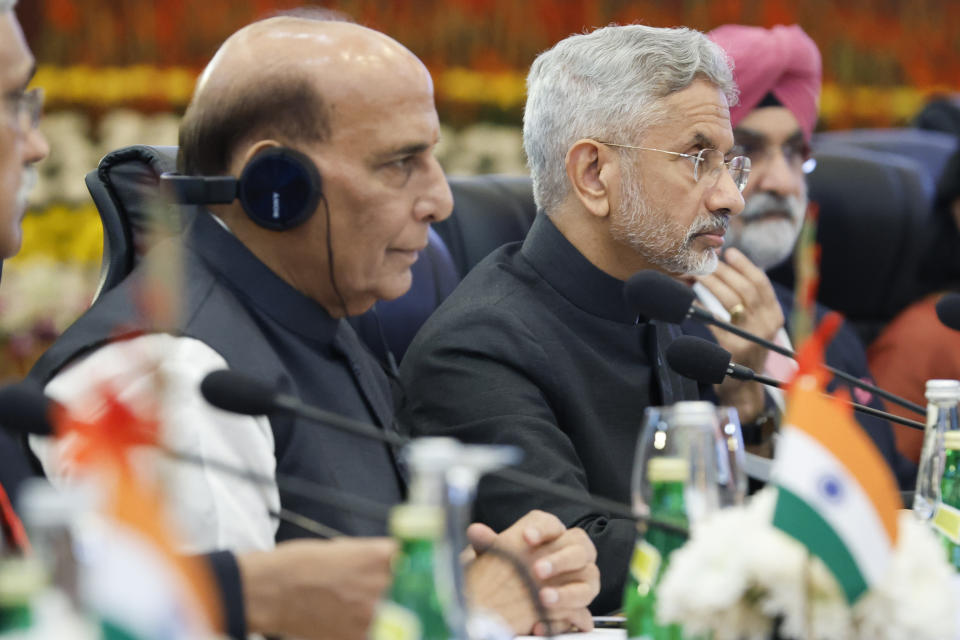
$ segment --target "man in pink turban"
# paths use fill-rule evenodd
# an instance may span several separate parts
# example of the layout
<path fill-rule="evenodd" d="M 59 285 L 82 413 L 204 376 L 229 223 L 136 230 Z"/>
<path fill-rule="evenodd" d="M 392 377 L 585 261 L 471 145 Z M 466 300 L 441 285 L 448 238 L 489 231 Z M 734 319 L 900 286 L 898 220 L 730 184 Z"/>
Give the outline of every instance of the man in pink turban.
<path fill-rule="evenodd" d="M 702 303 L 715 314 L 753 333 L 791 347 L 786 328 L 792 304 L 792 291 L 769 280 L 764 272 L 789 258 L 805 216 L 808 202 L 805 172 L 810 156 L 810 138 L 816 122 L 822 75 L 821 57 L 815 42 L 797 25 L 768 28 L 725 24 L 707 35 L 727 52 L 740 94 L 739 103 L 731 108 L 731 120 L 736 146 L 751 159 L 751 176 L 744 190 L 745 207 L 741 215 L 732 217 L 725 241 L 726 250 L 714 274 L 699 277 L 694 287 Z M 753 424 L 744 427 L 762 442 L 770 434 L 783 407 L 783 397 L 775 390 L 762 390 L 754 383 L 741 384 L 733 397 L 742 415 L 755 416 L 758 401 L 765 407 Z M 719 330 L 712 336 L 733 355 L 733 359 L 781 380 L 790 376 L 795 365 L 787 359 Z M 844 326 L 827 351 L 827 363 L 859 377 L 870 378 L 863 346 L 851 328 Z M 913 467 L 897 454 L 889 422 L 859 415 L 859 420 L 906 487 L 912 483 Z M 857 396 L 858 400 L 878 408 L 884 407 L 878 398 Z M 720 396 L 731 396 L 728 388 Z"/>
<path fill-rule="evenodd" d="M 747 203 L 744 213 L 732 222 L 727 243 L 740 249 L 760 268 L 767 270 L 783 261 L 790 254 L 806 210 L 807 196 L 803 167 L 809 156 L 809 141 L 816 121 L 821 83 L 821 58 L 815 43 L 799 26 L 777 26 L 771 29 L 733 25 L 724 25 L 707 34 L 726 51 L 734 65 L 734 79 L 740 91 L 740 102 L 731 109 L 731 121 L 737 142 L 752 159 L 751 177 L 744 192 Z"/>

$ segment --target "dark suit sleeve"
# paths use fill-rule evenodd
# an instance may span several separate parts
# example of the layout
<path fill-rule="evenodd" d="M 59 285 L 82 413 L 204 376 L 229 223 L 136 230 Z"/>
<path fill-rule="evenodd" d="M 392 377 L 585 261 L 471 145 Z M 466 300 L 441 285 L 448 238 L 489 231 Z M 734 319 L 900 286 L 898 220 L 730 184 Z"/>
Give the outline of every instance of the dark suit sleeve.
<path fill-rule="evenodd" d="M 239 640 L 243 640 L 247 637 L 246 618 L 243 597 L 243 589 L 238 565 L 234 554 L 229 551 L 216 551 L 203 556 L 207 562 L 218 588 L 224 621 L 224 629 L 228 637 Z"/>
<path fill-rule="evenodd" d="M 441 323 L 429 323 L 413 343 L 402 363 L 401 374 L 408 395 L 399 415 L 402 426 L 416 435 L 451 436 L 466 442 L 519 446 L 525 456 L 517 468 L 585 495 L 589 493 L 584 466 L 568 434 L 563 431 L 554 412 L 553 396 L 564 387 L 556 382 L 563 374 L 549 359 L 530 329 L 504 309 L 492 307 L 483 310 L 471 309 L 444 315 Z M 525 488 L 498 479 L 486 478 L 480 483 L 474 517 L 497 530 L 503 530 L 534 508 L 555 514 L 567 527 L 583 527 L 597 547 L 603 589 L 591 607 L 595 613 L 605 613 L 620 607 L 627 564 L 637 535 L 634 522 L 564 500 L 536 494 Z"/>
<path fill-rule="evenodd" d="M 38 475 L 31 468 L 28 461 L 28 455 L 22 441 L 15 438 L 0 428 L 0 486 L 3 486 L 15 507 L 20 487 L 24 480 Z"/>

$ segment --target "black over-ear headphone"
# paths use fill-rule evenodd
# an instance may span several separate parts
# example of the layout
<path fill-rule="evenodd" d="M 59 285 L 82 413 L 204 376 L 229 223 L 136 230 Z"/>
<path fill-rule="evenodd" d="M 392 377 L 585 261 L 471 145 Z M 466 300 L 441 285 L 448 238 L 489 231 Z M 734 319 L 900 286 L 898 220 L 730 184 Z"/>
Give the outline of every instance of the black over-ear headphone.
<path fill-rule="evenodd" d="M 311 159 L 301 152 L 286 147 L 271 147 L 256 154 L 245 167 L 239 179 L 229 176 L 187 176 L 174 173 L 163 173 L 160 181 L 172 188 L 179 202 L 186 204 L 228 204 L 238 199 L 245 212 L 258 226 L 277 231 L 292 229 L 306 221 L 316 209 L 322 196 L 322 183 L 320 173 Z"/>

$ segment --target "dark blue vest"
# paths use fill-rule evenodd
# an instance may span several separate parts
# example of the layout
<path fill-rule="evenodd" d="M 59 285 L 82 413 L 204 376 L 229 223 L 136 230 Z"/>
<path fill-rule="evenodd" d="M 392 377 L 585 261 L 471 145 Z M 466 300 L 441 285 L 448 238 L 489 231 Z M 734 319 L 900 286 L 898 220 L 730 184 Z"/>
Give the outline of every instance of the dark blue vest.
<path fill-rule="evenodd" d="M 263 264 L 209 214 L 200 214 L 185 232 L 181 246 L 184 260 L 180 319 L 174 326 L 157 327 L 144 318 L 136 302 L 139 287 L 146 274 L 140 267 L 119 286 L 103 295 L 48 351 L 29 374 L 35 380 L 46 385 L 65 365 L 111 341 L 154 332 L 164 332 L 198 339 L 223 356 L 230 368 L 275 383 L 304 402 L 395 431 L 393 399 L 388 378 L 346 321 L 332 318 L 318 303 L 299 293 Z M 403 495 L 403 482 L 394 452 L 386 445 L 281 414 L 270 415 L 278 474 L 304 478 L 388 505 L 398 502 Z M 384 535 L 386 523 L 340 511 L 281 491 L 281 506 L 351 535 Z M 310 535 L 300 528 L 281 521 L 276 540 Z M 156 252 L 169 252 L 176 240 L 157 247 Z"/>

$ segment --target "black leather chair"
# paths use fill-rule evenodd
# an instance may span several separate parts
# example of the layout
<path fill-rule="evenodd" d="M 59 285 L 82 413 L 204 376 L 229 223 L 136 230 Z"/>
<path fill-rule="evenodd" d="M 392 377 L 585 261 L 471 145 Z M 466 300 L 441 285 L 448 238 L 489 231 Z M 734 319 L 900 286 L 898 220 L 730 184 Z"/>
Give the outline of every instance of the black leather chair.
<path fill-rule="evenodd" d="M 536 214 L 530 178 L 525 176 L 483 175 L 468 177 L 452 177 L 448 179 L 454 198 L 453 214 L 446 220 L 435 225 L 436 230 L 443 239 L 452 254 L 461 277 L 495 249 L 505 244 L 523 239 L 532 224 Z"/>
<path fill-rule="evenodd" d="M 957 137 L 948 133 L 910 128 L 893 128 L 889 129 L 861 129 L 825 132 L 814 136 L 813 147 L 818 150 L 828 150 L 835 146 L 853 147 L 895 154 L 909 158 L 921 166 L 934 184 L 939 180 L 947 160 L 957 148 Z"/>
<path fill-rule="evenodd" d="M 895 314 L 927 290 L 916 276 L 920 258 L 928 242 L 932 183 L 925 169 L 906 157 L 853 147 L 839 145 L 820 148 L 816 153 L 817 167 L 808 177 L 810 199 L 819 205 L 817 240 L 821 247 L 820 282 L 818 301 L 844 314 L 867 345 Z M 772 278 L 788 286 L 793 286 L 793 265 L 790 261 L 771 271 Z"/>
<path fill-rule="evenodd" d="M 190 207 L 171 208 L 167 200 L 160 198 L 159 176 L 164 172 L 175 170 L 177 147 L 137 145 L 119 149 L 106 155 L 97 168 L 86 175 L 85 182 L 101 218 L 104 236 L 103 256 L 97 296 L 117 285 L 134 268 L 145 251 L 149 248 L 146 244 L 152 236 L 148 231 L 157 229 L 157 214 L 167 214 L 176 227 L 181 226 Z"/>

